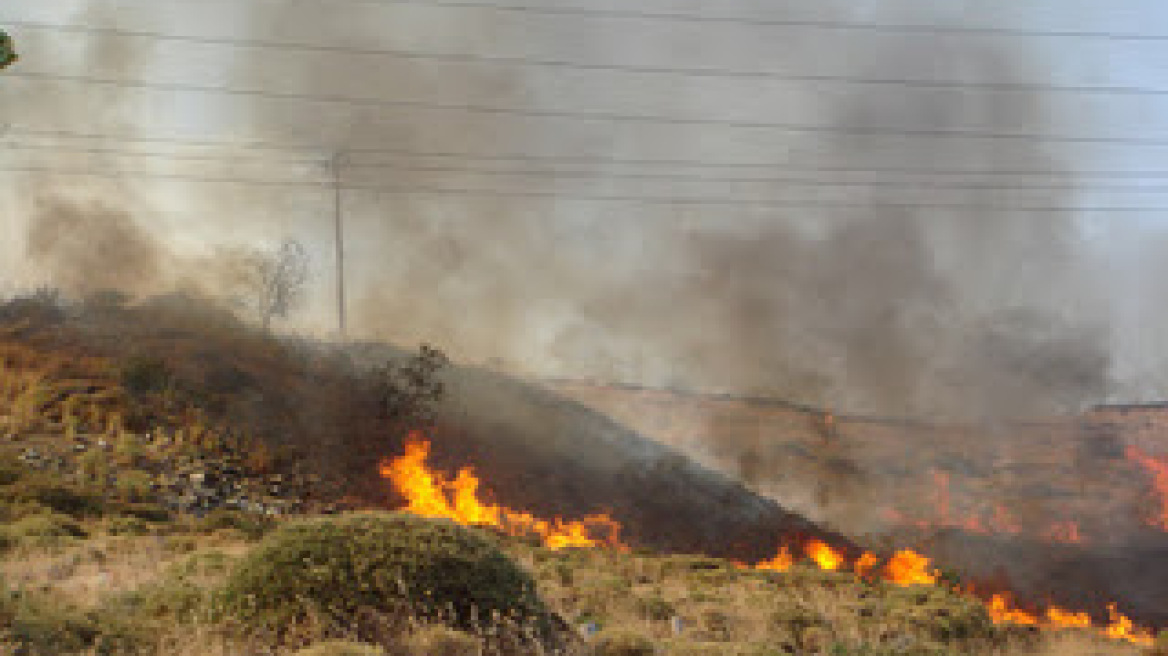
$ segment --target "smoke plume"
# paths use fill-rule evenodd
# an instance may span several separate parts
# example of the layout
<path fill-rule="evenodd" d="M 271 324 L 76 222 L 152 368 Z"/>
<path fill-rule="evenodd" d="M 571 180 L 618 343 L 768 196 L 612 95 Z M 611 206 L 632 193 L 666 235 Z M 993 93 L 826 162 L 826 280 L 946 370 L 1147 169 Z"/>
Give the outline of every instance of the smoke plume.
<path fill-rule="evenodd" d="M 1077 155 L 1033 139 L 920 138 L 616 120 L 572 120 L 460 109 L 461 105 L 815 124 L 833 128 L 1058 133 L 1066 106 L 1035 89 L 968 91 L 598 71 L 263 48 L 219 48 L 94 36 L 74 64 L 106 76 L 191 79 L 312 96 L 399 99 L 452 106 L 449 110 L 187 94 L 175 100 L 202 109 L 201 127 L 256 140 L 316 145 L 321 159 L 342 152 L 346 186 L 395 188 L 394 192 L 357 189 L 345 192 L 351 313 L 358 336 L 437 343 L 461 359 L 497 362 L 521 372 L 768 394 L 854 412 L 982 419 L 1069 411 L 1112 395 L 1114 330 L 1108 283 L 1074 214 L 985 209 L 1006 205 L 1069 206 L 1079 199 L 1073 187 L 1051 191 L 985 189 L 1000 178 L 953 178 L 968 188 L 946 191 L 911 182 L 895 187 L 829 187 L 701 179 L 734 174 L 734 169 L 689 169 L 699 180 L 621 177 L 663 170 L 618 163 L 627 158 L 774 163 L 749 174 L 761 178 L 810 177 L 832 182 L 871 179 L 873 174 L 829 172 L 842 167 L 992 170 L 1029 168 L 1073 175 Z M 172 28 L 231 25 L 232 36 L 370 48 L 657 65 L 751 68 L 793 73 L 846 71 L 859 77 L 1018 81 L 1045 80 L 1042 59 L 1022 40 L 966 36 L 859 34 L 853 39 L 716 24 L 694 26 L 582 18 L 576 21 L 479 9 L 355 4 L 334 12 L 313 3 L 253 3 L 244 8 L 198 8 L 180 16 L 155 9 L 146 19 Z M 61 186 L 44 178 L 28 194 L 40 209 L 26 212 L 25 257 L 70 292 L 106 285 L 135 287 L 141 280 L 185 280 L 209 270 L 203 287 L 219 286 L 208 253 L 295 236 L 311 244 L 319 275 L 301 326 L 324 331 L 332 322 L 331 198 L 319 191 L 189 185 L 159 202 L 134 178 L 99 186 L 100 203 L 60 201 Z M 141 91 L 106 91 L 62 114 L 59 93 L 21 109 L 18 120 L 32 122 L 43 109 L 52 124 L 146 131 L 160 120 Z M 585 159 L 554 165 L 575 175 L 559 177 L 521 172 L 550 163 L 359 153 L 369 147 L 401 152 L 570 155 Z M 758 206 L 584 201 L 577 196 L 631 196 L 666 198 L 714 197 L 758 201 Z M 517 197 L 398 192 L 419 189 L 509 190 L 553 196 Z M 95 2 L 83 18 L 91 24 L 140 20 Z M 819 9 L 824 17 L 879 19 L 839 3 Z M 948 20 L 942 9 L 886 18 L 925 23 Z M 241 167 L 201 164 L 200 173 L 236 174 Z M 33 43 L 26 63 L 37 64 L 43 43 Z M 219 62 L 211 74 L 187 60 Z M 807 203 L 807 208 L 767 206 L 767 201 Z M 184 217 L 145 222 L 149 212 Z M 297 172 L 319 180 L 311 166 Z"/>

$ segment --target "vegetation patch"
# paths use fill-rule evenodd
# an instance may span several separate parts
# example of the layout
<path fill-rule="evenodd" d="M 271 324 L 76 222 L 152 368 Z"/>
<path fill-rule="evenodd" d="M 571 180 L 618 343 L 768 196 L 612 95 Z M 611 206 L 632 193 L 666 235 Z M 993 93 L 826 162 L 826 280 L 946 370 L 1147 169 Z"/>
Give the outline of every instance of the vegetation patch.
<path fill-rule="evenodd" d="M 546 631 L 550 615 L 537 595 L 534 581 L 482 534 L 442 521 L 430 521 L 407 515 L 383 513 L 356 513 L 343 516 L 302 521 L 281 527 L 259 544 L 230 574 L 223 594 L 226 607 L 234 616 L 257 625 L 280 626 L 311 619 L 336 626 L 350 626 L 362 613 L 405 614 L 448 622 L 463 629 L 492 625 L 539 626 Z"/>

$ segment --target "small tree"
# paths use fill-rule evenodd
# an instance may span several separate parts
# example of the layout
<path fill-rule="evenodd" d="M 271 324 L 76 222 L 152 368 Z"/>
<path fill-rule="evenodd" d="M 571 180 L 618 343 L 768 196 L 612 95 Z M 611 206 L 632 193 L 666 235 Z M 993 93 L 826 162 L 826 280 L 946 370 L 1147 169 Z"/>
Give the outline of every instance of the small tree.
<path fill-rule="evenodd" d="M 438 373 L 450 363 L 444 352 L 423 343 L 418 353 L 404 360 L 390 362 L 372 371 L 381 413 L 386 419 L 412 425 L 416 427 L 433 422 L 436 406 L 446 391 Z"/>
<path fill-rule="evenodd" d="M 273 318 L 285 318 L 302 303 L 307 282 L 309 278 L 309 257 L 307 251 L 299 241 L 290 239 L 284 241 L 277 250 L 267 253 L 260 253 L 252 260 L 250 282 L 252 298 L 265 331 L 269 329 Z"/>

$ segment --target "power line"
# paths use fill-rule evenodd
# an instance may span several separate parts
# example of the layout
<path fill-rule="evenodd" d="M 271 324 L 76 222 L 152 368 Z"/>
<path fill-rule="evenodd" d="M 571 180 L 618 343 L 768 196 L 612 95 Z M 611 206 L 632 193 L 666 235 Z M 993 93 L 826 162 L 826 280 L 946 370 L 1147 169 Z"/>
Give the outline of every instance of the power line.
<path fill-rule="evenodd" d="M 364 191 L 402 195 L 479 197 L 488 198 L 516 198 L 600 202 L 623 202 L 648 205 L 681 206 L 736 206 L 756 208 L 848 209 L 957 210 L 989 212 L 1054 213 L 1144 213 L 1167 211 L 1168 206 L 1097 206 L 1013 205 L 982 203 L 946 203 L 928 202 L 914 203 L 874 201 L 856 202 L 750 199 L 710 197 L 662 197 L 658 196 L 565 194 L 558 192 L 458 188 L 449 187 L 355 185 L 341 185 L 343 190 Z M 299 187 L 326 190 L 335 189 L 332 181 L 241 179 L 237 177 L 210 177 L 135 171 L 109 171 L 71 170 L 47 167 L 0 167 L 2 171 L 86 176 L 119 179 L 130 178 L 159 179 L 276 187 Z"/>
<path fill-rule="evenodd" d="M 1096 30 L 1045 30 L 988 26 L 978 27 L 970 26 L 903 23 L 879 23 L 860 21 L 817 19 L 773 19 L 747 16 L 699 14 L 690 12 L 652 11 L 563 6 L 530 5 L 511 3 L 482 3 L 457 0 L 324 0 L 318 0 L 318 4 L 335 4 L 339 1 L 375 5 L 408 5 L 570 17 L 709 24 L 714 23 L 755 27 L 773 27 L 892 33 L 1038 38 L 1059 38 L 1138 42 L 1157 42 L 1168 41 L 1168 35 L 1163 34 Z"/>
<path fill-rule="evenodd" d="M 230 161 L 251 160 L 262 162 L 273 162 L 273 157 L 261 155 L 237 154 L 210 154 L 172 153 L 137 151 L 114 148 L 89 147 L 85 148 L 45 144 L 5 143 L 3 147 L 9 150 L 27 150 L 74 154 L 105 154 L 124 157 L 164 158 L 168 160 L 183 161 L 207 161 L 223 163 L 226 159 Z M 284 159 L 281 163 L 298 164 L 318 164 L 321 160 L 317 158 Z"/>
<path fill-rule="evenodd" d="M 834 180 L 778 176 L 744 177 L 688 174 L 675 172 L 624 172 L 589 170 L 538 169 L 496 169 L 466 166 L 432 166 L 398 163 L 389 164 L 347 163 L 345 169 L 388 170 L 417 173 L 458 173 L 495 176 L 522 176 L 569 179 L 623 180 L 645 180 L 737 184 L 778 184 L 820 187 L 875 187 L 892 188 L 909 187 L 936 190 L 1033 191 L 1049 190 L 1100 191 L 1119 191 L 1153 193 L 1168 192 L 1168 187 L 1148 187 L 1144 185 L 1087 185 L 1072 179 L 1064 182 L 1040 184 L 958 183 L 929 180 Z M 247 159 L 259 162 L 271 162 L 270 158 L 259 156 L 250 157 L 238 155 L 198 155 L 177 153 L 145 152 L 111 148 L 80 148 L 65 146 L 17 143 L 5 145 L 7 149 L 45 151 L 72 154 L 101 154 L 119 157 L 145 157 L 179 161 L 203 161 L 227 164 Z M 321 164 L 320 158 L 288 160 L 282 163 Z"/>
<path fill-rule="evenodd" d="M 527 67 L 586 71 L 750 80 L 767 79 L 778 81 L 900 87 L 921 89 L 954 90 L 978 89 L 988 91 L 1015 92 L 1040 91 L 1044 92 L 1128 96 L 1168 96 L 1168 89 L 1138 85 L 1088 85 L 1016 82 L 937 80 L 895 77 L 870 77 L 834 74 L 795 74 L 764 70 L 748 70 L 718 67 L 686 67 L 613 63 L 584 62 L 567 59 L 486 55 L 470 53 L 429 53 L 396 49 L 358 47 L 269 40 L 183 35 L 154 31 L 22 21 L 5 21 L 5 25 L 70 33 L 93 34 L 130 38 L 145 38 L 160 41 L 243 48 L 387 57 L 448 63 Z"/>
<path fill-rule="evenodd" d="M 796 166 L 786 162 L 714 162 L 698 159 L 668 158 L 630 158 L 606 156 L 534 154 L 530 153 L 492 154 L 451 151 L 431 151 L 397 148 L 345 147 L 346 154 L 384 155 L 414 158 L 456 159 L 465 161 L 573 164 L 577 165 L 668 166 L 689 169 L 761 169 L 811 173 L 869 173 L 891 175 L 930 176 L 967 176 L 1020 177 L 1027 176 L 1120 179 L 1153 179 L 1168 178 L 1168 170 L 1096 170 L 945 168 L 833 166 Z M 295 163 L 327 162 L 326 146 L 265 141 L 241 141 L 194 139 L 130 134 L 95 133 L 64 130 L 42 130 L 15 126 L 9 133 L 41 137 L 98 140 L 170 145 L 180 147 L 247 149 L 323 153 L 318 157 L 286 160 Z M 392 163 L 349 163 L 348 168 L 365 168 L 394 167 Z M 91 149 L 103 152 L 116 152 L 116 149 Z M 61 146 L 61 150 L 71 150 L 73 146 Z"/>
<path fill-rule="evenodd" d="M 731 184 L 768 184 L 819 187 L 840 187 L 903 188 L 963 191 L 1065 191 L 1095 192 L 1106 191 L 1146 193 L 1168 193 L 1168 187 L 1150 187 L 1143 185 L 1084 184 L 1072 181 L 1039 184 L 959 183 L 930 180 L 834 180 L 777 176 L 761 177 L 742 177 L 707 175 L 690 175 L 672 172 L 644 173 L 542 169 L 493 169 L 463 166 L 424 166 L 404 164 L 357 164 L 344 164 L 348 169 L 385 170 L 414 173 L 453 173 L 494 176 L 522 176 L 559 179 L 591 179 L 605 181 L 634 181 L 653 180 L 683 182 Z M 251 159 L 258 162 L 271 161 L 261 157 L 245 158 L 235 155 L 195 155 L 128 151 L 106 148 L 91 148 L 79 149 L 50 146 L 30 146 L 23 144 L 6 145 L 10 149 L 30 149 L 54 152 L 159 158 L 177 161 L 204 161 L 227 165 L 243 159 Z M 287 163 L 320 164 L 320 159 L 289 160 Z"/>
<path fill-rule="evenodd" d="M 626 114 L 603 111 L 584 111 L 561 109 L 527 109 L 477 104 L 435 102 L 409 99 L 379 99 L 327 94 L 314 94 L 233 88 L 227 86 L 133 80 L 121 80 L 91 76 L 20 72 L 4 73 L 9 78 L 81 83 L 99 86 L 197 93 L 366 107 L 392 107 L 459 112 L 499 116 L 511 116 L 542 119 L 560 119 L 679 126 L 705 126 L 744 129 L 770 129 L 794 133 L 825 134 L 860 136 L 889 136 L 921 138 L 978 139 L 1004 141 L 1030 141 L 1087 144 L 1104 144 L 1161 147 L 1168 146 L 1168 138 L 1154 138 L 1130 136 L 1098 136 L 986 131 L 966 129 L 918 129 L 883 127 L 833 126 L 780 122 L 641 114 Z"/>
<path fill-rule="evenodd" d="M 269 141 L 236 141 L 187 139 L 172 137 L 143 136 L 134 134 L 91 133 L 57 129 L 49 130 L 21 127 L 11 127 L 8 133 L 28 135 L 38 137 L 87 139 L 96 140 L 133 141 L 141 143 L 164 144 L 197 147 L 232 148 L 257 150 L 296 151 L 304 152 L 322 151 L 321 146 L 305 145 L 294 145 Z"/>

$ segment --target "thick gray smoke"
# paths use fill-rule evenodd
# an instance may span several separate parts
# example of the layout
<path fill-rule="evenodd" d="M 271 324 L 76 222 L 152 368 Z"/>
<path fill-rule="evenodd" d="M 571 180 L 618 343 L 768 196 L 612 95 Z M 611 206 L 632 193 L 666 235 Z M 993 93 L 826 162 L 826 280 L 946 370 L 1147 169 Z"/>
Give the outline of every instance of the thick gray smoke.
<path fill-rule="evenodd" d="M 547 163 L 351 153 L 344 173 L 349 185 L 506 190 L 563 194 L 567 199 L 347 192 L 351 298 L 356 333 L 408 342 L 430 341 L 471 360 L 497 359 L 523 372 L 771 394 L 857 412 L 985 418 L 1056 412 L 1107 398 L 1112 389 L 1112 311 L 1102 278 L 1073 214 L 906 208 L 931 204 L 1063 206 L 1078 201 L 1073 191 L 1003 191 L 976 187 L 1000 178 L 953 178 L 971 189 L 798 187 L 784 184 L 620 178 L 646 169 L 603 159 L 648 158 L 777 163 L 742 175 L 853 180 L 875 176 L 787 170 L 850 167 L 1073 170 L 1062 154 L 1041 141 L 804 134 L 771 130 L 596 120 L 578 121 L 459 111 L 182 96 L 235 120 L 235 133 L 262 140 L 318 144 L 325 153 L 375 147 L 401 151 L 585 155 L 601 162 L 557 163 L 576 177 L 363 168 L 370 163 L 527 170 Z M 1058 133 L 1060 105 L 1038 92 L 928 90 L 519 67 L 329 53 L 292 53 L 261 49 L 238 49 L 217 80 L 301 94 L 373 97 L 451 104 L 820 124 L 825 126 Z M 368 47 L 665 65 L 768 69 L 792 73 L 845 71 L 858 76 L 1042 81 L 1046 72 L 1021 40 L 893 34 L 832 35 L 715 24 L 701 26 L 515 15 L 484 10 L 345 4 L 345 11 L 325 11 L 319 3 L 250 3 L 230 16 L 236 36 Z M 66 210 L 32 215 L 26 256 L 55 270 L 54 282 L 67 287 L 92 284 L 90 254 L 79 244 L 138 244 L 110 235 L 142 212 L 119 195 L 92 205 L 93 217 L 76 217 L 82 206 L 57 204 L 48 185 L 38 195 Z M 189 201 L 201 213 L 197 235 L 239 224 L 270 242 L 290 231 L 314 245 L 318 286 L 306 325 L 326 325 L 331 307 L 329 204 L 319 199 L 293 223 L 274 205 L 272 189 Z M 846 204 L 846 210 L 574 201 L 572 195 L 639 195 L 661 198 L 709 197 Z M 191 263 L 190 258 L 158 253 L 185 247 L 158 234 L 158 242 L 122 250 L 124 267 Z M 143 74 L 141 61 L 161 49 L 190 47 L 135 41 L 143 50 L 92 64 L 102 74 Z M 852 19 L 852 9 L 822 5 L 819 15 Z M 906 18 L 928 24 L 946 16 L 917 12 Z M 697 169 L 694 175 L 735 175 L 735 169 Z M 111 123 L 134 125 L 130 108 Z M 186 271 L 157 277 L 184 280 Z"/>

